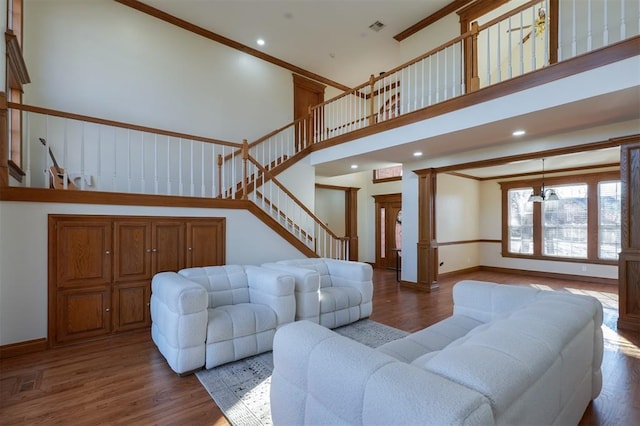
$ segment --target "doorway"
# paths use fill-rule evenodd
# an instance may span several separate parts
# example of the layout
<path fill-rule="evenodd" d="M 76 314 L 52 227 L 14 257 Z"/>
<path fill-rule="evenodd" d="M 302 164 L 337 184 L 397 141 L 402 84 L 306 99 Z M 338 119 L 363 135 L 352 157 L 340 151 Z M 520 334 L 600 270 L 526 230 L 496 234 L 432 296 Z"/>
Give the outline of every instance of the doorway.
<path fill-rule="evenodd" d="M 324 102 L 324 92 L 326 86 L 311 80 L 307 79 L 293 73 L 294 97 L 294 121 L 307 116 L 309 112 L 309 108 L 320 104 Z M 311 120 L 305 120 L 302 122 L 296 122 L 295 134 L 296 152 L 306 148 L 304 141 L 308 144 L 311 142 L 309 138 L 311 134 Z"/>
<path fill-rule="evenodd" d="M 376 218 L 375 222 L 376 232 L 376 267 L 400 270 L 401 261 L 402 239 L 402 207 L 401 194 L 374 195 L 375 203 L 375 212 Z"/>

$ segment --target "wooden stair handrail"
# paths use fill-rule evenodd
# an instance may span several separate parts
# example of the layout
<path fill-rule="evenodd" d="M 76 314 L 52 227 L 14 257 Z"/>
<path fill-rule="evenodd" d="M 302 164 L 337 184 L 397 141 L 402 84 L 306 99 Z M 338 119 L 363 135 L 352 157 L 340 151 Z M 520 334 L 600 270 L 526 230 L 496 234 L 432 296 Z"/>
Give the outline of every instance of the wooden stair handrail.
<path fill-rule="evenodd" d="M 258 162 L 251 156 L 249 154 L 248 160 L 253 164 L 261 171 L 263 175 L 263 180 L 265 175 L 272 181 L 288 196 L 297 204 L 299 205 L 301 209 L 318 223 L 320 227 L 326 231 L 330 236 L 337 239 L 340 238 L 335 234 L 312 212 L 293 194 L 274 176 Z"/>
<path fill-rule="evenodd" d="M 93 117 L 79 114 L 71 113 L 19 103 L 7 102 L 8 108 L 64 118 L 115 127 L 162 135 L 189 140 L 213 144 L 224 145 L 241 149 L 242 144 L 233 142 L 182 133 L 127 123 Z"/>

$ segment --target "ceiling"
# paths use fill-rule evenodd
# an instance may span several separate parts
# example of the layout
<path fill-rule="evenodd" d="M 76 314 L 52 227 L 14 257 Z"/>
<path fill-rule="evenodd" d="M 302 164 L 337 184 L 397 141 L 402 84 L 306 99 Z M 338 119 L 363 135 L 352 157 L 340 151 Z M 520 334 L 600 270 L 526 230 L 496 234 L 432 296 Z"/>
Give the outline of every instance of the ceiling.
<path fill-rule="evenodd" d="M 372 71 L 384 71 L 400 64 L 400 44 L 394 36 L 444 7 L 455 0 L 179 0 L 141 0 L 146 4 L 208 30 L 301 68 L 344 85 L 353 87 L 367 80 Z M 636 88 L 622 97 L 599 99 L 519 117 L 517 126 L 514 120 L 493 123 L 477 128 L 442 136 L 427 155 L 449 155 L 453 145 L 458 151 L 466 149 L 463 140 L 477 140 L 480 136 L 494 146 L 510 143 L 506 135 L 515 127 L 523 126 L 536 131 L 528 132 L 527 141 L 546 136 L 553 132 L 570 131 L 604 119 L 613 122 L 639 118 L 640 91 Z M 424 140 L 329 162 L 315 167 L 318 176 L 333 176 L 348 173 L 350 163 L 359 163 L 358 171 L 367 170 L 391 164 L 413 161 L 412 153 L 425 145 Z M 617 154 L 615 149 L 605 154 L 593 151 L 546 161 L 551 168 L 562 168 L 565 163 L 585 166 L 610 163 Z M 499 176 L 537 170 L 541 167 L 539 159 L 496 167 L 460 171 L 476 177 Z M 618 108 L 607 108 L 607 118 L 600 113 L 603 102 L 620 104 Z M 377 21 L 386 25 L 377 33 L 368 27 Z M 263 47 L 256 44 L 258 37 L 265 40 Z M 569 117 L 574 119 L 556 120 L 558 116 Z"/>
<path fill-rule="evenodd" d="M 392 37 L 447 5 L 454 0 L 206 0 L 142 0 L 144 3 L 222 36 L 349 87 L 354 87 L 368 80 L 370 74 L 390 69 L 400 64 L 400 43 Z M 377 21 L 385 25 L 380 31 L 376 32 L 368 28 Z M 258 46 L 256 42 L 259 37 L 265 40 L 265 46 Z"/>

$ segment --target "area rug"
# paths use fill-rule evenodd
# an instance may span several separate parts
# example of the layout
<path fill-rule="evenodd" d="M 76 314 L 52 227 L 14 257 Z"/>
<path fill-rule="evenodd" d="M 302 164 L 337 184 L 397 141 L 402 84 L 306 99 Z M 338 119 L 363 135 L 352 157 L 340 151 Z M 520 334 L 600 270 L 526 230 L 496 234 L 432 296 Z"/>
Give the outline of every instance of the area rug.
<path fill-rule="evenodd" d="M 271 351 L 253 357 L 227 364 L 208 370 L 202 370 L 196 373 L 197 377 L 231 424 L 235 426 L 259 426 L 272 424 L 270 412 L 269 396 L 271 375 L 273 368 L 273 359 Z M 371 347 L 376 347 L 405 336 L 409 333 L 366 319 L 333 330 L 338 333 Z"/>

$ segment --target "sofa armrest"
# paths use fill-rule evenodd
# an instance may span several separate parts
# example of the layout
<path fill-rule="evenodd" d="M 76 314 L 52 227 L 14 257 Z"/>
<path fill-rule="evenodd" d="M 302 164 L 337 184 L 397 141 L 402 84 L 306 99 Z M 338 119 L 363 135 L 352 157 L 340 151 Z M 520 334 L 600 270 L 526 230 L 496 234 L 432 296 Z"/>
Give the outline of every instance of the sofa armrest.
<path fill-rule="evenodd" d="M 373 293 L 373 268 L 368 263 L 322 258 L 327 266 L 331 279 L 332 285 L 336 287 L 350 287 L 358 289 L 362 294 L 362 303 L 365 304 L 372 301 Z"/>
<path fill-rule="evenodd" d="M 437 424 L 493 424 L 493 417 L 489 402 L 483 395 L 456 383 L 412 365 L 404 363 L 316 324 L 306 321 L 299 321 L 283 327 L 275 333 L 273 353 L 274 363 L 270 393 L 272 418 L 275 424 L 422 424 L 426 422 Z"/>
<path fill-rule="evenodd" d="M 156 300 L 161 302 L 166 305 L 167 309 L 178 314 L 188 314 L 206 310 L 208 305 L 207 292 L 202 286 L 174 272 L 162 272 L 154 276 L 152 280 L 152 295 Z"/>
<path fill-rule="evenodd" d="M 208 298 L 206 290 L 200 285 L 174 272 L 164 272 L 155 275 L 152 280 L 151 309 L 152 337 L 154 342 L 173 370 L 180 374 L 198 369 L 205 364 L 205 345 L 208 316 L 207 308 L 208 304 Z"/>
<path fill-rule="evenodd" d="M 276 314 L 278 327 L 284 324 L 294 321 L 296 308 L 294 292 L 295 288 L 295 282 L 294 277 L 284 272 L 255 266 L 245 266 L 245 271 L 247 275 L 247 280 L 249 288 L 249 296 L 250 302 L 269 306 Z"/>
<path fill-rule="evenodd" d="M 315 270 L 286 265 L 275 263 L 266 263 L 261 266 L 270 269 L 284 272 L 294 277 L 295 281 L 296 320 L 309 320 L 319 324 L 320 318 L 319 314 L 320 310 L 319 296 L 320 280 L 320 276 Z"/>

